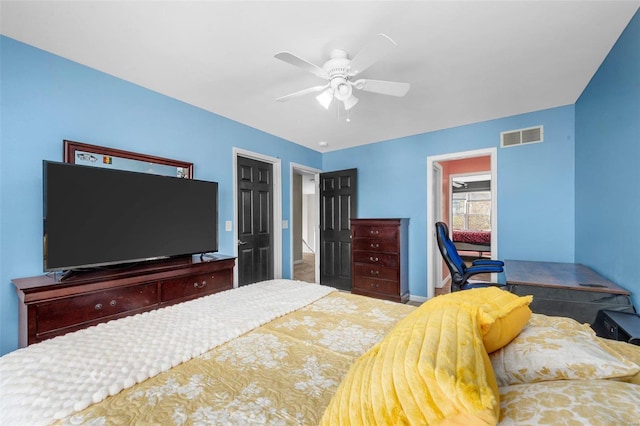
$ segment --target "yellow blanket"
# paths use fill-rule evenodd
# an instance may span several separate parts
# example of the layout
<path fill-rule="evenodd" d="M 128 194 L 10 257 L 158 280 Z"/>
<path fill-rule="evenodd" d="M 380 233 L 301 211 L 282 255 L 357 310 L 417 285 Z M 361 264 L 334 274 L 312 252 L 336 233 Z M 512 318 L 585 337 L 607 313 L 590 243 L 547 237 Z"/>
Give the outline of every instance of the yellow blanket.
<path fill-rule="evenodd" d="M 321 424 L 326 426 L 387 424 L 400 425 L 444 425 L 485 426 L 497 424 L 500 412 L 499 391 L 487 350 L 495 350 L 509 343 L 526 323 L 531 313 L 528 307 L 532 297 L 519 297 L 495 287 L 488 287 L 449 294 L 431 299 L 401 321 L 381 342 L 366 353 L 354 364 L 338 389 L 324 415 Z"/>
<path fill-rule="evenodd" d="M 382 341 L 359 359 L 351 368 L 331 402 L 322 420 L 321 425 L 372 425 L 376 424 L 411 425 L 415 424 L 496 425 L 499 414 L 499 398 L 497 386 L 483 344 L 478 317 L 478 309 L 463 307 L 454 304 L 432 310 L 434 303 L 428 302 L 401 321 Z"/>

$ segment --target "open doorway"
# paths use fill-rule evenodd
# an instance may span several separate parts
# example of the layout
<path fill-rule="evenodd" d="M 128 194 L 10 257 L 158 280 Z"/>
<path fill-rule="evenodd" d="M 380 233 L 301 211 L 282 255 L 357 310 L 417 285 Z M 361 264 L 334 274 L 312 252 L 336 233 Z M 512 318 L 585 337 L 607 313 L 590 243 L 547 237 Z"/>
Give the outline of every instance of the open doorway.
<path fill-rule="evenodd" d="M 450 203 L 450 212 L 448 224 L 452 233 L 451 238 L 459 254 L 469 268 L 475 260 L 491 257 L 491 234 L 492 230 L 491 219 L 492 214 L 491 203 L 491 176 L 488 171 L 489 157 L 476 157 L 471 159 L 459 160 L 452 160 L 466 162 L 470 164 L 480 163 L 480 170 L 450 175 L 450 192 L 451 196 Z M 474 275 L 473 279 L 479 281 L 492 282 L 490 273 Z M 488 163 L 486 168 L 481 165 L 482 161 Z"/>
<path fill-rule="evenodd" d="M 291 216 L 292 220 L 291 227 L 292 279 L 316 283 L 320 281 L 319 276 L 319 195 L 318 186 L 319 170 L 300 165 L 292 164 L 291 169 Z"/>
<path fill-rule="evenodd" d="M 497 148 L 489 148 L 480 150 L 461 152 L 427 157 L 427 170 L 441 169 L 441 185 L 427 185 L 427 222 L 428 226 L 427 239 L 427 249 L 429 254 L 427 258 L 428 277 L 427 288 L 427 297 L 430 298 L 436 295 L 436 290 L 446 286 L 449 278 L 448 269 L 440 267 L 442 261 L 439 252 L 435 235 L 435 223 L 439 220 L 446 222 L 452 230 L 454 221 L 469 219 L 456 214 L 454 219 L 453 205 L 454 201 L 453 193 L 454 177 L 459 183 L 462 176 L 484 175 L 490 183 L 489 193 L 490 201 L 490 237 L 489 250 L 483 253 L 486 257 L 497 258 L 497 179 L 496 175 L 497 163 Z M 494 281 L 497 277 L 492 276 L 489 280 Z M 458 208 L 465 203 L 458 203 Z M 435 174 L 430 173 L 432 180 Z"/>
<path fill-rule="evenodd" d="M 489 172 L 479 173 L 472 172 L 468 173 L 451 175 L 451 193 L 449 225 L 453 233 L 453 240 L 458 251 L 462 255 L 479 258 L 490 256 L 491 252 L 490 237 L 492 229 L 491 222 L 491 176 Z"/>

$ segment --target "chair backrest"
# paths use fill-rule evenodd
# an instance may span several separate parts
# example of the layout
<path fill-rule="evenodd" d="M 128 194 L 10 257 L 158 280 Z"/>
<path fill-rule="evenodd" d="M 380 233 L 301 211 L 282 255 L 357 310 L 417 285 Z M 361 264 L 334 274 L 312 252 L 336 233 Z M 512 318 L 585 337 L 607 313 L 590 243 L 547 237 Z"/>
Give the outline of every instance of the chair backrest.
<path fill-rule="evenodd" d="M 435 224 L 436 230 L 436 235 L 439 249 L 444 260 L 451 274 L 453 283 L 455 286 L 461 284 L 462 278 L 465 272 L 466 267 L 463 260 L 459 255 L 452 240 L 449 237 L 449 233 L 448 226 L 442 222 L 438 222 Z"/>

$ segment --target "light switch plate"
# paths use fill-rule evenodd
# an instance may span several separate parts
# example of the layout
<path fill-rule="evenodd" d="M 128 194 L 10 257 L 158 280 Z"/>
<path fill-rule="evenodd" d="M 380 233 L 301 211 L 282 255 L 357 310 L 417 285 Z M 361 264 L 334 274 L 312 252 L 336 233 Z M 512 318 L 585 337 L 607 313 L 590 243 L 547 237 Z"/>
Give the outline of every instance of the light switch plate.
<path fill-rule="evenodd" d="M 289 220 L 283 220 L 282 223 L 282 228 L 284 229 L 288 229 L 289 226 L 288 221 Z"/>
<path fill-rule="evenodd" d="M 225 221 L 225 231 L 232 231 L 232 221 Z"/>

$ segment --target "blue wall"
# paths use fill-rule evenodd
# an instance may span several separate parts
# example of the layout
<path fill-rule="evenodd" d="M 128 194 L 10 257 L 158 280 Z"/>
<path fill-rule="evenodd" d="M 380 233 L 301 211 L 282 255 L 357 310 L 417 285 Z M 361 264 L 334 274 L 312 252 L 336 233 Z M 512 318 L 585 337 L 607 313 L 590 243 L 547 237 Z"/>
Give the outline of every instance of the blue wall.
<path fill-rule="evenodd" d="M 42 274 L 42 160 L 62 161 L 62 140 L 66 139 L 187 161 L 194 163 L 195 178 L 220 182 L 220 253 L 234 254 L 234 232 L 224 232 L 224 221 L 233 219 L 233 146 L 278 158 L 282 160 L 282 203 L 283 219 L 290 220 L 290 180 L 289 171 L 291 162 L 317 168 L 321 167 L 321 154 L 257 130 L 26 45 L 9 38 L 0 37 L 1 108 L 0 181 L 0 355 L 17 348 L 18 301 L 11 279 Z M 288 229 L 283 231 L 283 275 L 288 277 L 290 269 L 290 237 Z"/>
<path fill-rule="evenodd" d="M 282 159 L 283 219 L 290 219 L 289 164 L 293 162 L 328 171 L 358 167 L 359 177 L 359 217 L 410 217 L 410 294 L 425 297 L 427 277 L 426 262 L 426 160 L 428 156 L 499 146 L 500 131 L 544 125 L 544 143 L 497 150 L 499 258 L 504 258 L 585 263 L 632 291 L 640 294 L 639 253 L 636 242 L 640 239 L 640 198 L 637 187 L 640 170 L 640 22 L 637 14 L 576 104 L 323 154 L 308 149 L 4 37 L 0 37 L 0 113 L 1 119 L 0 139 L 0 355 L 17 348 L 17 299 L 10 278 L 42 274 L 41 221 L 41 161 L 62 159 L 62 139 L 67 139 L 194 162 L 196 178 L 220 182 L 220 252 L 234 253 L 234 233 L 224 232 L 224 221 L 233 219 L 233 146 Z M 283 275 L 290 272 L 290 230 L 283 231 Z"/>
<path fill-rule="evenodd" d="M 428 186 L 426 171 L 427 157 L 432 156 L 499 146 L 501 131 L 544 125 L 544 143 L 497 149 L 498 213 L 498 257 L 504 259 L 542 260 L 564 262 L 574 262 L 574 106 L 556 108 L 434 132 L 323 154 L 323 170 L 337 170 L 356 167 L 358 171 L 358 217 L 410 217 L 409 260 L 409 294 L 420 296 L 427 296 L 426 196 Z"/>
<path fill-rule="evenodd" d="M 640 194 L 640 10 L 635 15 L 576 103 L 576 237 L 575 243 L 576 261 L 591 267 L 620 285 L 632 291 L 635 307 L 640 307 Z"/>

